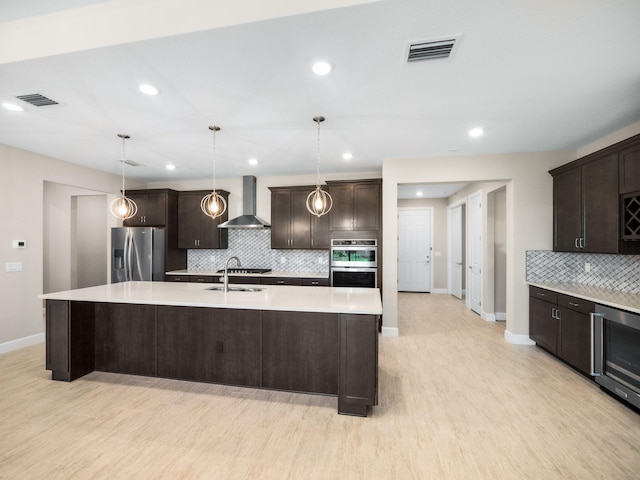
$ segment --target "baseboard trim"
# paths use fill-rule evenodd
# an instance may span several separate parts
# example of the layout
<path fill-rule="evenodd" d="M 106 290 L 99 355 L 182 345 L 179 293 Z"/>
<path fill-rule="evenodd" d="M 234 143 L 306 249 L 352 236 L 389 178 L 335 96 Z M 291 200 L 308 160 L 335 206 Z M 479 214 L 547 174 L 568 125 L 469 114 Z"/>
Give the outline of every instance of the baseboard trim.
<path fill-rule="evenodd" d="M 382 336 L 389 337 L 398 337 L 399 335 L 399 331 L 397 327 L 386 327 L 382 326 L 381 331 Z"/>
<path fill-rule="evenodd" d="M 447 289 L 437 288 L 439 289 L 432 289 L 431 292 L 433 294 L 447 294 L 449 293 Z"/>
<path fill-rule="evenodd" d="M 518 334 L 514 334 L 505 329 L 504 338 L 510 343 L 518 345 L 535 345 L 536 343 L 527 335 Z"/>
<path fill-rule="evenodd" d="M 495 313 L 496 321 L 506 321 L 507 318 L 506 313 L 507 312 L 497 312 Z"/>
<path fill-rule="evenodd" d="M 7 353 L 24 347 L 41 343 L 45 343 L 45 334 L 43 333 L 38 334 L 14 340 L 0 344 L 0 354 Z"/>
<path fill-rule="evenodd" d="M 481 316 L 482 319 L 488 322 L 494 322 L 496 321 L 496 317 L 495 314 L 489 313 L 482 311 Z"/>

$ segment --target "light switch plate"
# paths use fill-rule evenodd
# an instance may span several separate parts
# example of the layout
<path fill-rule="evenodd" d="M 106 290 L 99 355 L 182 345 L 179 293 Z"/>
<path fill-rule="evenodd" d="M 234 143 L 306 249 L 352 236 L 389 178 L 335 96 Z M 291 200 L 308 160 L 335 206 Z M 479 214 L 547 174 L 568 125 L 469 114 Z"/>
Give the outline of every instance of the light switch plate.
<path fill-rule="evenodd" d="M 21 262 L 9 262 L 7 263 L 6 264 L 6 272 L 19 272 L 23 271 L 23 263 Z"/>

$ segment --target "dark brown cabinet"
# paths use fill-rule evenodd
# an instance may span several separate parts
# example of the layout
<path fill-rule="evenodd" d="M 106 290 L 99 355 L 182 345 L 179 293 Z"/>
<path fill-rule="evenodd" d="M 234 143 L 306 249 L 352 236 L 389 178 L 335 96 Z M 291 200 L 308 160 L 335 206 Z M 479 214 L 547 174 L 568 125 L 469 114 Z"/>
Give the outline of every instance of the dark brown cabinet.
<path fill-rule="evenodd" d="M 126 192 L 127 196 L 135 202 L 138 208 L 136 215 L 133 217 L 124 221 L 123 226 L 134 227 L 138 226 L 159 227 L 165 227 L 171 221 L 170 217 L 171 215 L 170 210 L 175 210 L 177 207 L 177 198 L 178 192 L 167 189 L 151 189 L 149 190 L 130 190 Z"/>
<path fill-rule="evenodd" d="M 213 219 L 202 212 L 201 207 L 201 201 L 204 196 L 212 192 L 210 191 L 186 191 L 179 193 L 178 204 L 178 248 L 187 249 L 226 249 L 228 246 L 228 229 L 218 229 L 219 224 L 228 220 L 228 210 L 220 217 Z M 216 191 L 228 201 L 229 192 L 221 190 Z"/>
<path fill-rule="evenodd" d="M 586 162 L 567 168 L 561 167 L 553 171 L 554 181 L 554 251 L 602 253 L 618 253 L 618 212 L 619 208 L 618 189 L 618 157 L 615 153 L 599 157 L 591 158 Z"/>
<path fill-rule="evenodd" d="M 255 310 L 195 308 L 164 306 L 158 306 L 158 375 L 162 377 L 249 386 L 260 386 L 261 338 L 261 327 L 260 312 Z"/>
<path fill-rule="evenodd" d="M 329 214 L 329 231 L 378 231 L 381 227 L 381 179 L 373 180 L 343 181 L 328 181 L 329 191 L 333 199 L 333 207 Z"/>
<path fill-rule="evenodd" d="M 156 305 L 142 305 L 107 303 L 96 303 L 95 308 L 95 369 L 108 372 L 153 376 L 157 375 L 156 366 Z"/>
<path fill-rule="evenodd" d="M 52 379 L 56 380 L 71 381 L 87 374 L 94 370 L 94 303 L 72 302 L 60 300 L 46 300 L 46 369 L 52 370 Z"/>
<path fill-rule="evenodd" d="M 373 316 L 345 314 L 340 314 L 340 365 L 338 409 L 339 413 L 365 416 L 368 407 L 377 404 L 378 380 L 377 372 L 378 354 L 378 320 Z"/>
<path fill-rule="evenodd" d="M 630 146 L 620 151 L 619 156 L 620 186 L 620 194 L 627 194 L 637 192 L 640 194 L 640 135 L 631 138 Z"/>
<path fill-rule="evenodd" d="M 377 404 L 378 372 L 378 329 L 379 317 L 375 315 L 240 309 L 82 302 L 47 300 L 46 333 L 46 368 L 52 371 L 52 380 L 71 381 L 95 370 L 122 373 L 334 395 L 338 396 L 338 413 L 366 416 L 370 407 Z"/>
<path fill-rule="evenodd" d="M 591 340 L 591 323 L 590 314 L 595 311 L 595 303 L 581 299 L 532 286 L 530 290 L 530 316 L 529 320 L 530 336 L 540 346 L 558 357 L 584 374 L 589 376 L 590 370 Z"/>
<path fill-rule="evenodd" d="M 263 354 L 263 386 L 269 388 L 330 394 L 338 394 L 339 347 L 338 314 L 271 311 L 263 311 L 263 340 L 262 344 Z"/>
<path fill-rule="evenodd" d="M 126 192 L 129 197 L 135 201 L 138 206 L 138 211 L 136 216 L 123 222 L 124 227 L 161 227 L 165 229 L 165 271 L 179 270 L 186 268 L 186 250 L 178 248 L 178 192 L 170 189 L 150 189 L 148 190 L 131 190 Z"/>
<path fill-rule="evenodd" d="M 329 248 L 329 238 L 328 219 L 326 215 L 319 218 L 310 214 L 306 207 L 306 198 L 315 187 L 309 186 L 301 187 L 270 187 L 271 193 L 271 247 L 275 249 L 324 249 Z"/>

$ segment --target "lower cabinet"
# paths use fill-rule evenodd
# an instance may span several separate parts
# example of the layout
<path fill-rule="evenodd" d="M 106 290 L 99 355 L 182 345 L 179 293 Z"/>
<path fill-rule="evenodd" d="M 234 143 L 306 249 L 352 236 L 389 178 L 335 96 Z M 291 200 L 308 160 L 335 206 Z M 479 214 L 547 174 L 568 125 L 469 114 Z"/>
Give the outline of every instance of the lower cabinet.
<path fill-rule="evenodd" d="M 46 368 L 52 371 L 52 380 L 71 381 L 95 370 L 116 373 L 131 374 L 332 395 L 338 395 L 338 413 L 365 416 L 370 408 L 377 404 L 378 372 L 378 315 L 215 308 L 46 300 Z"/>
<path fill-rule="evenodd" d="M 366 415 L 367 406 L 377 405 L 378 379 L 377 373 L 378 357 L 378 322 L 374 317 L 362 315 L 340 314 L 340 361 L 339 384 L 338 412 L 343 414 L 360 415 Z"/>
<path fill-rule="evenodd" d="M 590 375 L 591 337 L 591 321 L 590 314 L 595 311 L 595 303 L 532 286 L 530 290 L 530 336 L 538 345 L 552 353 L 573 367 L 586 375 Z"/>
<path fill-rule="evenodd" d="M 156 364 L 157 349 L 156 322 L 156 307 L 152 305 L 120 304 L 113 303 L 95 303 L 95 370 L 108 372 L 152 376 L 157 375 Z"/>
<path fill-rule="evenodd" d="M 263 311 L 263 387 L 270 388 L 306 392 L 338 394 L 339 331 L 338 327 L 339 315 L 328 313 Z"/>
<path fill-rule="evenodd" d="M 260 311 L 253 310 L 200 308 L 165 306 L 158 306 L 158 376 L 189 380 L 251 386 L 260 386 Z"/>

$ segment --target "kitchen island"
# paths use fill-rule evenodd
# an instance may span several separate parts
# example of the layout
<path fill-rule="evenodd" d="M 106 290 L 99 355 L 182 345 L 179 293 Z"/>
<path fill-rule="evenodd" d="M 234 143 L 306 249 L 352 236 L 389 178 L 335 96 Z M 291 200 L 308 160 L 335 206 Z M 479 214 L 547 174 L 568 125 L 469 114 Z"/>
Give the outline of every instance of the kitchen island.
<path fill-rule="evenodd" d="M 158 282 L 126 282 L 48 294 L 38 297 L 46 300 L 46 368 L 52 371 L 52 380 L 72 381 L 94 370 L 319 394 L 338 396 L 338 413 L 364 416 L 377 401 L 378 325 L 382 311 L 379 289 L 367 289 L 269 285 L 243 285 L 244 291 L 222 292 L 217 284 Z"/>

